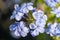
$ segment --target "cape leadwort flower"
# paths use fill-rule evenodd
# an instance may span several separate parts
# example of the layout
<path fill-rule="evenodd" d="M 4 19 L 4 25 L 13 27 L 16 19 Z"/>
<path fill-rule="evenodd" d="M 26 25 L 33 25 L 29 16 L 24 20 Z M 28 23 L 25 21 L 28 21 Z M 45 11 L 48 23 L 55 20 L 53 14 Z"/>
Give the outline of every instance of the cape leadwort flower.
<path fill-rule="evenodd" d="M 45 31 L 45 29 L 44 29 L 47 19 L 47 14 L 46 16 L 42 10 L 39 10 L 37 12 L 35 7 L 34 9 L 32 5 L 34 5 L 32 3 L 23 3 L 21 6 L 21 8 L 17 3 L 14 8 L 16 9 L 14 10 L 12 16 L 9 18 L 14 19 L 14 18 L 18 21 L 19 21 L 21 22 L 18 22 L 9 26 L 11 27 L 9 28 L 12 36 L 15 38 L 18 38 L 22 36 L 23 37 L 27 36 L 27 32 L 28 34 L 29 32 L 30 31 L 30 34 L 34 37 L 38 35 L 40 34 L 38 33 L 44 33 Z M 32 15 L 34 19 L 33 18 L 34 23 L 30 23 L 28 26 L 30 27 L 30 29 L 29 31 L 29 28 L 26 27 L 26 23 L 22 22 L 24 21 L 20 21 L 21 20 L 24 15 L 24 14 L 28 14 L 29 10 L 31 10 L 33 12 Z M 17 25 L 16 26 L 16 24 L 17 24 Z"/>
<path fill-rule="evenodd" d="M 48 7 L 49 6 L 53 8 L 55 7 L 58 2 L 57 0 L 44 0 Z"/>
<path fill-rule="evenodd" d="M 15 10 L 13 12 L 11 17 L 10 18 L 10 19 L 14 19 L 14 17 L 17 21 L 21 20 L 21 19 L 24 14 L 25 13 L 23 13 L 19 11 L 20 9 L 19 5 L 17 4 L 14 5 Z"/>
<path fill-rule="evenodd" d="M 58 18 L 60 17 L 60 7 L 56 8 L 55 9 L 51 11 L 51 13 L 56 15 L 57 19 Z"/>
<path fill-rule="evenodd" d="M 29 2 L 31 3 L 23 3 L 21 6 L 21 10 L 19 11 L 22 11 L 24 13 L 28 13 L 30 11 L 28 10 L 33 10 L 33 5 L 32 7 L 33 3 Z"/>
<path fill-rule="evenodd" d="M 38 35 L 40 34 L 38 33 L 44 33 L 45 31 L 45 29 L 44 28 L 46 23 L 47 17 L 48 16 L 44 15 L 44 12 L 40 10 L 39 9 L 36 13 L 36 11 L 32 13 L 34 19 L 34 23 L 30 23 L 29 28 L 30 26 L 31 32 L 30 30 L 30 34 L 34 37 Z"/>
<path fill-rule="evenodd" d="M 55 22 L 54 24 L 50 23 L 48 23 L 48 28 L 46 29 L 46 33 L 49 34 L 51 35 L 49 36 L 60 36 L 60 25 L 59 27 L 60 24 Z"/>
<path fill-rule="evenodd" d="M 22 36 L 22 37 L 26 37 L 29 32 L 29 28 L 27 27 L 26 26 L 24 22 L 22 21 L 18 22 L 15 22 L 17 23 L 10 25 L 9 29 L 10 29 L 11 34 L 14 38 L 18 38 Z"/>
<path fill-rule="evenodd" d="M 33 3 L 29 2 L 31 3 L 23 3 L 21 6 L 21 7 L 17 4 L 16 3 L 14 7 L 15 9 L 13 12 L 11 17 L 10 18 L 10 19 L 14 19 L 14 17 L 17 21 L 21 20 L 25 13 L 26 14 L 30 11 L 28 10 L 33 10 L 33 5 L 32 7 Z"/>

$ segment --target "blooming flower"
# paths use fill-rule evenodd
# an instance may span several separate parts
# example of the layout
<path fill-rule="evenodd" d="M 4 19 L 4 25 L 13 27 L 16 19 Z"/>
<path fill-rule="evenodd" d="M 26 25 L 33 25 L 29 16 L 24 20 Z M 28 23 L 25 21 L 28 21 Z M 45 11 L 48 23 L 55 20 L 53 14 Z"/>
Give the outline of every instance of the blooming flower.
<path fill-rule="evenodd" d="M 46 33 L 49 34 L 51 35 L 49 36 L 60 36 L 60 29 L 58 24 L 57 23 L 51 24 L 52 23 L 48 23 L 48 27 Z"/>
<path fill-rule="evenodd" d="M 16 23 L 19 24 L 15 26 L 15 23 L 14 25 L 12 24 L 9 29 L 10 29 L 11 34 L 14 38 L 18 38 L 22 36 L 22 37 L 26 37 L 27 35 L 28 32 L 29 34 L 29 28 L 26 27 L 23 21 Z M 21 25 L 20 26 L 20 24 L 21 24 Z"/>
<path fill-rule="evenodd" d="M 39 33 L 38 29 L 35 29 L 33 32 L 31 29 L 30 34 L 34 37 L 36 36 L 40 34 Z"/>
<path fill-rule="evenodd" d="M 18 21 L 20 21 L 24 15 L 25 14 L 26 14 L 30 11 L 28 10 L 33 10 L 33 5 L 32 7 L 33 3 L 29 2 L 31 3 L 23 3 L 21 6 L 21 7 L 17 4 L 14 5 L 15 10 L 13 12 L 11 17 L 10 18 L 10 19 L 14 19 L 14 18 Z"/>
<path fill-rule="evenodd" d="M 60 17 L 60 7 L 57 8 L 51 11 L 51 13 L 56 15 L 57 19 L 58 18 Z"/>
<path fill-rule="evenodd" d="M 18 4 L 15 4 L 14 6 L 15 10 L 13 12 L 11 17 L 10 18 L 10 19 L 14 19 L 14 17 L 17 21 L 21 20 L 21 19 L 24 14 L 18 10 L 20 10 L 20 8 Z"/>
<path fill-rule="evenodd" d="M 16 38 L 16 39 L 21 37 L 20 33 L 18 33 L 18 30 L 14 30 L 16 31 L 10 32 L 10 33 L 12 37 Z"/>
<path fill-rule="evenodd" d="M 21 20 L 23 15 L 25 14 L 19 12 L 15 15 L 15 19 L 18 21 Z"/>
<path fill-rule="evenodd" d="M 58 0 L 44 0 L 48 6 L 52 7 L 53 9 L 55 7 L 58 2 L 56 1 Z"/>
<path fill-rule="evenodd" d="M 30 27 L 31 31 L 30 29 L 30 34 L 34 37 L 38 35 L 40 34 L 38 33 L 44 33 L 45 31 L 44 27 L 39 27 L 31 23 L 29 27 Z"/>
<path fill-rule="evenodd" d="M 32 7 L 33 3 L 29 2 L 31 3 L 23 3 L 21 6 L 21 10 L 19 11 L 22 11 L 24 13 L 28 13 L 30 11 L 28 10 L 33 10 L 33 5 Z"/>
<path fill-rule="evenodd" d="M 44 33 L 45 31 L 45 29 L 44 28 L 46 23 L 47 17 L 48 16 L 44 15 L 44 12 L 40 10 L 39 9 L 36 13 L 36 11 L 32 13 L 34 19 L 34 23 L 30 23 L 29 26 L 31 30 L 30 29 L 30 34 L 34 37 L 38 35 L 40 34 L 38 33 Z"/>
<path fill-rule="evenodd" d="M 40 34 L 38 33 L 44 33 L 45 32 L 45 28 L 44 28 L 46 24 L 47 18 L 47 14 L 46 16 L 42 10 L 40 10 L 36 11 L 36 8 L 33 8 L 32 4 L 33 6 L 33 3 L 29 2 L 31 3 L 23 3 L 21 6 L 21 7 L 17 4 L 14 6 L 15 10 L 13 12 L 12 16 L 9 18 L 14 19 L 14 18 L 18 21 L 19 21 L 21 22 L 17 22 L 13 25 L 14 24 L 10 25 L 9 29 L 10 29 L 11 34 L 14 38 L 18 38 L 22 36 L 22 37 L 26 37 L 29 32 L 33 37 L 34 37 L 38 35 Z M 21 20 L 23 16 L 24 18 L 24 14 L 28 14 L 29 11 L 32 11 L 32 15 L 34 19 L 34 23 L 30 23 L 28 26 L 29 26 L 29 28 L 27 27 L 25 22 L 21 21 Z M 29 29 L 30 27 L 30 31 Z"/>
<path fill-rule="evenodd" d="M 34 23 L 30 23 L 29 27 L 31 28 L 29 29 L 35 29 L 37 27 Z"/>
<path fill-rule="evenodd" d="M 10 25 L 9 29 L 11 30 L 9 31 L 13 31 L 16 30 L 17 26 L 18 26 L 19 22 L 15 22 L 15 23 Z"/>
<path fill-rule="evenodd" d="M 46 21 L 44 20 L 40 20 L 42 19 L 36 21 L 36 25 L 40 27 L 43 26 L 41 27 L 45 27 Z"/>
<path fill-rule="evenodd" d="M 44 15 L 44 12 L 40 10 L 38 12 L 34 11 L 36 12 L 32 12 L 34 13 L 32 14 L 35 20 L 41 19 L 39 18 Z"/>

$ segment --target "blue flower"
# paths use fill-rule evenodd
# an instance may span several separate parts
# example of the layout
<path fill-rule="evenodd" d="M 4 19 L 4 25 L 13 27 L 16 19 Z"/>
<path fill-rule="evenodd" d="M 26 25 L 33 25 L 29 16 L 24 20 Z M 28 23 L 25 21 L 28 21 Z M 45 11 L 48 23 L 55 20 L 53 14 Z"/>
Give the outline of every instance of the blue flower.
<path fill-rule="evenodd" d="M 19 27 L 20 25 L 21 30 L 22 28 L 21 32 L 18 33 L 20 33 L 22 37 L 26 37 L 29 32 L 29 28 L 27 27 L 23 21 L 21 21 Z"/>
<path fill-rule="evenodd" d="M 10 31 L 12 36 L 13 36 L 14 38 L 19 38 L 19 37 L 26 37 L 27 35 L 30 32 L 30 34 L 34 37 L 40 34 L 39 33 L 44 33 L 45 32 L 45 28 L 44 28 L 46 24 L 46 21 L 47 21 L 47 15 L 44 14 L 44 12 L 41 10 L 36 11 L 36 8 L 33 8 L 32 4 L 33 5 L 33 3 L 30 2 L 30 3 L 24 3 L 21 5 L 21 7 L 17 4 L 14 6 L 15 10 L 13 11 L 12 16 L 9 18 L 14 19 L 15 18 L 17 21 L 21 21 L 17 23 L 17 25 L 15 24 L 14 25 L 12 24 L 13 26 L 10 26 Z M 29 24 L 29 28 L 26 26 L 26 23 L 20 20 L 22 19 L 22 17 L 24 17 L 24 14 L 27 14 L 28 15 L 27 13 L 30 11 L 32 11 L 32 15 L 34 19 L 34 23 L 31 23 Z M 29 28 L 31 28 L 29 29 Z"/>
<path fill-rule="evenodd" d="M 15 4 L 14 7 L 14 11 L 16 11 L 16 15 L 19 11 L 20 13 L 21 6 L 20 8 L 19 4 Z M 12 12 L 12 14 L 13 14 L 13 13 Z"/>
<path fill-rule="evenodd" d="M 58 0 L 43 0 L 46 2 L 47 6 L 49 6 L 53 8 L 55 7 L 58 2 L 56 1 Z"/>
<path fill-rule="evenodd" d="M 38 35 L 40 34 L 38 33 L 44 33 L 45 31 L 44 27 L 40 26 L 42 27 L 35 25 L 37 24 L 31 23 L 29 26 L 31 30 L 30 29 L 30 34 L 34 37 Z"/>
<path fill-rule="evenodd" d="M 30 33 L 34 37 L 40 34 L 39 33 L 44 33 L 45 31 L 44 27 L 41 26 L 41 27 L 38 27 L 38 26 L 35 29 L 33 28 L 30 30 Z M 33 27 L 33 26 L 32 26 Z"/>
<path fill-rule="evenodd" d="M 42 15 L 43 17 L 44 13 L 44 12 L 40 10 L 38 12 L 34 11 L 36 12 L 32 12 L 34 13 L 32 14 L 34 19 L 37 20 L 39 20 Z"/>
<path fill-rule="evenodd" d="M 20 21 L 22 18 L 24 14 L 19 12 L 15 15 L 15 19 L 18 21 Z"/>
<path fill-rule="evenodd" d="M 23 21 L 19 21 L 21 22 L 18 22 L 16 26 L 10 26 L 10 30 L 12 37 L 17 38 L 22 37 L 20 36 L 25 37 L 26 37 L 29 32 L 29 28 L 27 27 L 26 26 L 24 22 Z"/>
<path fill-rule="evenodd" d="M 19 34 L 18 30 L 14 30 L 16 31 L 10 32 L 10 33 L 12 37 L 17 39 L 21 37 L 20 32 Z"/>
<path fill-rule="evenodd" d="M 39 32 L 36 25 L 34 23 L 30 23 L 29 26 L 31 30 L 30 29 L 30 34 L 34 37 L 40 34 L 39 33 Z"/>
<path fill-rule="evenodd" d="M 30 23 L 29 26 L 31 30 L 30 29 L 30 34 L 34 37 L 38 35 L 40 34 L 38 33 L 44 33 L 45 32 L 45 28 L 44 28 L 46 23 L 47 17 L 47 15 L 44 15 L 44 12 L 40 10 L 33 12 L 32 15 L 34 19 L 34 23 Z"/>
<path fill-rule="evenodd" d="M 10 18 L 10 19 L 14 19 L 16 14 L 16 10 L 15 12 L 14 10 Z"/>
<path fill-rule="evenodd" d="M 58 18 L 60 17 L 60 7 L 56 8 L 55 9 L 51 11 L 51 13 L 56 15 L 57 19 Z"/>
<path fill-rule="evenodd" d="M 45 27 L 46 21 L 44 20 L 37 20 L 36 23 L 37 26 L 41 27 Z"/>
<path fill-rule="evenodd" d="M 15 22 L 15 23 L 10 25 L 9 27 L 10 31 L 12 31 L 16 30 L 17 26 L 18 26 L 19 22 Z"/>
<path fill-rule="evenodd" d="M 51 35 L 49 36 L 60 36 L 60 29 L 58 23 L 53 23 L 55 24 L 49 23 L 48 24 L 48 28 L 46 29 L 46 33 L 49 34 Z"/>
<path fill-rule="evenodd" d="M 26 33 L 22 31 L 21 30 L 21 35 L 22 37 L 26 37 L 27 35 L 27 33 Z"/>
<path fill-rule="evenodd" d="M 30 29 L 35 29 L 37 27 L 34 23 L 30 23 L 29 25 Z"/>
<path fill-rule="evenodd" d="M 36 36 L 40 34 L 39 33 L 38 29 L 35 29 L 33 32 L 31 29 L 30 34 L 34 37 Z"/>
<path fill-rule="evenodd" d="M 58 23 L 56 29 L 55 28 L 56 32 L 56 36 L 60 36 L 60 23 Z"/>
<path fill-rule="evenodd" d="M 15 3 L 14 8 L 16 11 L 19 7 L 19 5 L 17 4 L 16 5 Z"/>
<path fill-rule="evenodd" d="M 14 19 L 14 17 L 17 21 L 21 20 L 22 16 L 23 18 L 24 13 L 20 12 L 20 8 L 21 9 L 18 4 L 15 4 L 14 6 L 15 10 L 13 12 L 11 17 L 10 18 L 10 19 Z"/>
<path fill-rule="evenodd" d="M 13 12 L 11 17 L 10 18 L 10 19 L 14 19 L 14 18 L 18 21 L 20 21 L 24 15 L 24 14 L 28 15 L 26 14 L 30 11 L 28 10 L 33 10 L 33 5 L 32 7 L 33 3 L 29 2 L 31 3 L 23 3 L 21 6 L 21 7 L 17 4 L 14 5 L 15 10 Z"/>
<path fill-rule="evenodd" d="M 30 11 L 28 10 L 33 10 L 33 5 L 32 7 L 33 3 L 29 2 L 31 3 L 23 3 L 21 6 L 21 10 L 19 11 L 22 11 L 24 13 L 28 13 Z"/>
<path fill-rule="evenodd" d="M 45 32 L 45 28 L 43 27 L 39 27 L 36 29 L 40 32 L 38 33 L 44 33 Z"/>

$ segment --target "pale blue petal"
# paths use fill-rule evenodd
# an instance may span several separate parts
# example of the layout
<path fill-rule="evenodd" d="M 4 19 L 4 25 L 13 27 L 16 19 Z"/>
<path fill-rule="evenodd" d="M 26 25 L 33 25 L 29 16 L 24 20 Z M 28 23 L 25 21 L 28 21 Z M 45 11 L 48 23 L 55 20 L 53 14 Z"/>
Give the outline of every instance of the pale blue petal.
<path fill-rule="evenodd" d="M 33 23 L 30 23 L 29 25 L 30 29 L 34 29 L 38 27 Z"/>
<path fill-rule="evenodd" d="M 37 30 L 33 30 L 35 31 L 31 31 L 30 34 L 34 37 L 39 35 L 39 31 Z"/>

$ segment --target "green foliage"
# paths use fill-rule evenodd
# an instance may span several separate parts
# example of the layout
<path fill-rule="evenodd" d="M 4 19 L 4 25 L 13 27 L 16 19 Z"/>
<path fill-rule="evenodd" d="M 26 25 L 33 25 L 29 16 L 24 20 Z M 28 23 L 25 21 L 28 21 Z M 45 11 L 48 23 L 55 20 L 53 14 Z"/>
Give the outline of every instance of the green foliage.
<path fill-rule="evenodd" d="M 36 37 L 35 36 L 35 40 L 51 40 L 50 36 L 44 33 L 42 34 L 43 33 L 39 33 L 41 34 Z"/>

